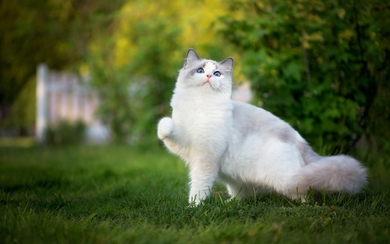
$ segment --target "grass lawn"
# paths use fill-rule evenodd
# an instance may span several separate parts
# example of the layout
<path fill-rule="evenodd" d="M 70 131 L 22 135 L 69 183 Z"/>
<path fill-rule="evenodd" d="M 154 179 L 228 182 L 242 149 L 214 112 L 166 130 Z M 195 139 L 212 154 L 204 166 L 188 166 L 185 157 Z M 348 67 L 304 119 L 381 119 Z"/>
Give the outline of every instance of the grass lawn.
<path fill-rule="evenodd" d="M 219 185 L 214 188 L 212 197 L 199 207 L 191 208 L 187 206 L 188 183 L 187 170 L 184 164 L 176 157 L 159 148 L 150 150 L 134 149 L 124 146 L 75 146 L 66 148 L 50 147 L 0 147 L 0 243 L 328 243 L 390 243 L 390 165 L 387 159 L 372 155 L 365 156 L 365 164 L 370 166 L 370 183 L 364 193 L 353 196 L 339 195 L 313 194 L 306 203 L 297 203 L 277 194 L 261 195 L 240 201 L 226 201 L 225 189 Z"/>

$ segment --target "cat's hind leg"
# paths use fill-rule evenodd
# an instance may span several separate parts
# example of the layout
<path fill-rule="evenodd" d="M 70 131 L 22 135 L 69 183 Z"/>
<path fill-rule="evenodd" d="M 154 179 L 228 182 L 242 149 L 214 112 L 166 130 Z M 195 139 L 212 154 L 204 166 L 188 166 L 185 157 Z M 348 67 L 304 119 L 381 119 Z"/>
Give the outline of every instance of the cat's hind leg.
<path fill-rule="evenodd" d="M 243 191 L 242 186 L 236 185 L 238 184 L 231 183 L 227 184 L 226 185 L 228 192 L 229 195 L 231 199 L 236 198 L 240 199 L 241 197 L 242 199 L 243 194 L 242 189 Z"/>
<path fill-rule="evenodd" d="M 226 185 L 228 192 L 229 195 L 231 199 L 235 198 L 240 199 L 256 195 L 260 193 L 269 192 L 268 190 L 264 189 L 258 189 L 255 187 L 248 185 L 240 184 L 235 182 L 233 183 L 230 182 L 226 184 Z"/>
<path fill-rule="evenodd" d="M 305 203 L 306 201 L 306 197 L 307 197 L 305 193 L 299 192 L 298 187 L 295 192 L 293 191 L 289 191 L 287 194 L 287 192 L 283 194 L 285 196 L 297 202 Z"/>

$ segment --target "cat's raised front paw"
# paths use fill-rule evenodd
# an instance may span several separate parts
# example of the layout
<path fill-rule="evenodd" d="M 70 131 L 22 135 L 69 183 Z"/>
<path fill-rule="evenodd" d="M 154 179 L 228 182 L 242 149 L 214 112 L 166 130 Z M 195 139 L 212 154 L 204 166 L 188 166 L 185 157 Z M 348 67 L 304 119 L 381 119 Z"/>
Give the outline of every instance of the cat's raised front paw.
<path fill-rule="evenodd" d="M 160 140 L 164 140 L 166 138 L 172 133 L 174 125 L 174 123 L 172 119 L 168 117 L 165 117 L 160 120 L 158 124 L 158 137 Z"/>

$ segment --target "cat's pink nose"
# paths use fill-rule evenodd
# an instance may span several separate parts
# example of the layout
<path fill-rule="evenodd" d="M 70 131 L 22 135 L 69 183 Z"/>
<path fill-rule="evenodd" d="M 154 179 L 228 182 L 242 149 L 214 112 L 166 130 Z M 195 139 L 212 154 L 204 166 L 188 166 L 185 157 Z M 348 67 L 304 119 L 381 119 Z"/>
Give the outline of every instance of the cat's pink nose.
<path fill-rule="evenodd" d="M 206 78 L 210 78 L 212 75 L 210 74 L 205 75 L 208 77 Z"/>

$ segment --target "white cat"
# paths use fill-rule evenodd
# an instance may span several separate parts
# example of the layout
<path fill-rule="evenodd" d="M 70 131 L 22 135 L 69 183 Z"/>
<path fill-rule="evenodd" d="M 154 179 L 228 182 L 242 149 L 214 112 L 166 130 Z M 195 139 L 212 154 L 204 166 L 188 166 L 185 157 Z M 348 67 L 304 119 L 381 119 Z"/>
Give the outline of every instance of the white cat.
<path fill-rule="evenodd" d="M 251 105 L 231 100 L 233 59 L 228 58 L 220 62 L 200 58 L 194 50 L 189 48 L 183 68 L 179 73 L 171 102 L 172 112 L 172 118 L 166 117 L 160 120 L 158 124 L 158 136 L 170 151 L 184 159 L 190 169 L 190 188 L 189 202 L 198 204 L 209 195 L 214 183 L 218 179 L 227 186 L 228 192 L 231 197 L 241 197 L 256 194 L 267 191 L 275 191 L 291 198 L 304 197 L 310 187 L 318 191 L 358 193 L 367 182 L 367 171 L 357 160 L 345 155 L 322 157 L 314 152 L 303 138 L 288 124 L 269 112 Z"/>

